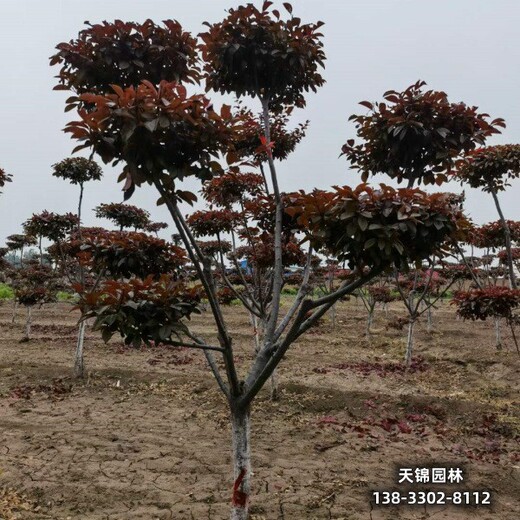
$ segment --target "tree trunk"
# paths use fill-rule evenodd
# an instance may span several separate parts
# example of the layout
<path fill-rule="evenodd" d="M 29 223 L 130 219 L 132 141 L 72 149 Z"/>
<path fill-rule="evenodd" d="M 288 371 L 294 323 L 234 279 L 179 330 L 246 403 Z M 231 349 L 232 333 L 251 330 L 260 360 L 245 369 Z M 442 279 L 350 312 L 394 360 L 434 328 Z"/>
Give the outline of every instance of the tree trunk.
<path fill-rule="evenodd" d="M 431 305 L 429 305 L 427 309 L 427 332 L 430 333 L 432 332 L 433 328 L 433 318 L 432 314 Z"/>
<path fill-rule="evenodd" d="M 505 242 L 507 257 L 507 263 L 508 267 L 510 288 L 515 289 L 517 288 L 512 255 L 511 234 L 510 230 L 501 208 L 497 195 L 495 191 L 491 191 L 504 231 L 505 238 Z"/>
<path fill-rule="evenodd" d="M 256 355 L 260 352 L 262 337 L 262 320 L 257 319 L 255 315 L 251 313 L 250 315 L 251 323 L 253 327 L 255 345 L 255 349 L 254 354 Z"/>
<path fill-rule="evenodd" d="M 231 520 L 248 520 L 249 516 L 249 506 L 251 470 L 250 443 L 250 412 L 248 408 L 247 410 L 231 410 L 232 439 L 233 461 L 234 481 L 232 499 L 232 503 Z"/>
<path fill-rule="evenodd" d="M 22 341 L 29 341 L 30 339 L 31 328 L 32 320 L 32 306 L 27 306 L 27 317 L 25 329 L 25 336 Z"/>
<path fill-rule="evenodd" d="M 331 312 L 332 328 L 334 330 L 336 326 L 336 303 L 334 303 L 331 308 Z"/>
<path fill-rule="evenodd" d="M 271 391 L 271 400 L 276 402 L 279 398 L 279 385 L 278 372 L 276 368 L 271 375 L 270 379 Z"/>
<path fill-rule="evenodd" d="M 14 300 L 13 309 L 12 318 L 11 322 L 14 323 L 15 323 L 16 319 L 16 311 L 18 306 L 18 302 L 15 298 Z"/>
<path fill-rule="evenodd" d="M 254 330 L 255 352 L 255 356 L 259 353 L 262 345 L 265 328 L 265 320 L 257 318 L 254 314 L 250 313 L 250 319 Z M 278 376 L 276 368 L 272 374 L 270 378 L 271 396 L 271 401 L 277 401 L 279 396 L 278 387 L 279 389 Z"/>
<path fill-rule="evenodd" d="M 502 348 L 501 328 L 500 327 L 500 318 L 496 317 L 494 318 L 495 324 L 496 345 L 497 350 L 501 350 Z"/>
<path fill-rule="evenodd" d="M 77 342 L 77 346 L 75 356 L 74 373 L 76 377 L 80 378 L 84 378 L 84 360 L 83 351 L 86 322 L 82 321 L 79 326 Z"/>
<path fill-rule="evenodd" d="M 366 334 L 368 337 L 371 333 L 371 328 L 373 320 L 374 309 L 370 309 L 368 315 L 366 331 Z"/>
<path fill-rule="evenodd" d="M 408 328 L 407 344 L 406 347 L 405 362 L 408 367 L 411 365 L 413 349 L 413 337 L 415 322 L 415 318 L 410 318 Z"/>

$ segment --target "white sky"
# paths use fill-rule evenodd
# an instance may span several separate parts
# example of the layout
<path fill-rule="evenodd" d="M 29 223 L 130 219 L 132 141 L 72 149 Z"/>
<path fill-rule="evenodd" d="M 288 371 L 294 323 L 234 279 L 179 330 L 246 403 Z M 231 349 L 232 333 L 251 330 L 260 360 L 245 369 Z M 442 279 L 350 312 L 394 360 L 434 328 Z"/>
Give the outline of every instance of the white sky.
<path fill-rule="evenodd" d="M 357 103 L 362 100 L 379 100 L 383 92 L 390 89 L 400 90 L 419 79 L 425 80 L 430 88 L 445 90 L 452 100 L 476 105 L 493 117 L 505 117 L 508 127 L 488 144 L 520 143 L 520 39 L 519 35 L 520 3 L 516 0 L 293 0 L 294 14 L 306 21 L 324 20 L 327 84 L 315 95 L 308 95 L 308 108 L 298 112 L 295 120 L 312 120 L 307 137 L 290 159 L 279 168 L 281 186 L 283 190 L 326 188 L 334 184 L 359 184 L 359 176 L 348 169 L 346 160 L 338 158 L 342 143 L 355 136 L 353 125 L 347 122 L 349 114 L 365 111 Z M 195 34 L 203 30 L 202 22 L 222 20 L 226 9 L 239 4 L 228 0 L 123 0 L 3 0 L 0 4 L 0 64 L 2 72 L 0 83 L 0 166 L 14 176 L 13 183 L 7 185 L 0 196 L 0 246 L 7 235 L 21 232 L 21 224 L 34 213 L 45 209 L 59 213 L 76 210 L 78 188 L 51 176 L 51 165 L 68 156 L 75 144 L 61 130 L 75 114 L 63 112 L 66 93 L 53 91 L 57 69 L 47 65 L 57 43 L 75 37 L 86 19 L 93 23 L 117 18 L 128 21 L 175 19 Z M 122 200 L 121 186 L 115 182 L 118 172 L 104 165 L 105 176 L 102 182 L 87 184 L 83 212 L 85 225 L 104 224 L 95 220 L 92 208 L 100 203 Z M 467 211 L 477 223 L 498 219 L 490 196 L 467 188 Z M 151 211 L 153 219 L 170 222 L 166 210 L 155 206 L 156 192 L 147 185 L 136 192 L 130 202 Z M 507 218 L 519 219 L 518 199 L 520 185 L 517 180 L 507 193 L 500 195 Z M 452 184 L 442 188 L 457 191 L 458 185 Z"/>

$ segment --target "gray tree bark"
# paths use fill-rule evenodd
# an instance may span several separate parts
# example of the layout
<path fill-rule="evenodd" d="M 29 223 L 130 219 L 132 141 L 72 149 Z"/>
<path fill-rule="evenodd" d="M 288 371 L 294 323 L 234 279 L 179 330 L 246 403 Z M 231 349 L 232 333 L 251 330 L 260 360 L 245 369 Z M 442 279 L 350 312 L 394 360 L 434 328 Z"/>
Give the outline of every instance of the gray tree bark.
<path fill-rule="evenodd" d="M 86 323 L 85 321 L 82 321 L 79 326 L 77 342 L 75 356 L 74 373 L 76 377 L 80 378 L 84 378 L 84 356 L 83 352 L 84 346 L 84 339 Z"/>
<path fill-rule="evenodd" d="M 231 520 L 248 520 L 249 516 L 249 500 L 251 489 L 251 460 L 250 437 L 250 414 L 249 409 L 245 410 L 232 410 L 231 416 L 232 438 L 232 447 L 234 480 L 232 504 Z"/>

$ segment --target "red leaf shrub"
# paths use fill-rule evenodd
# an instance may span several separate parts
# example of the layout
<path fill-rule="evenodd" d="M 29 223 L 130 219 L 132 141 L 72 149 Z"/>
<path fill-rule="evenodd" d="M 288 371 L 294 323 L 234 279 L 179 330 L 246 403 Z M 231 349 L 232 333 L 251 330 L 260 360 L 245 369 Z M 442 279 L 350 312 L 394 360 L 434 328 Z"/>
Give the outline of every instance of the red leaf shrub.
<path fill-rule="evenodd" d="M 106 204 L 104 203 L 95 208 L 95 213 L 97 218 L 104 218 L 110 220 L 121 229 L 126 228 L 143 229 L 150 224 L 150 213 L 147 211 L 132 205 L 123 203 L 114 203 Z"/>
<path fill-rule="evenodd" d="M 64 240 L 68 236 L 79 226 L 79 218 L 74 213 L 69 213 L 61 215 L 45 211 L 39 214 L 33 214 L 31 218 L 26 221 L 23 226 L 26 235 L 37 237 L 43 237 L 56 242 Z"/>
<path fill-rule="evenodd" d="M 232 205 L 244 200 L 248 196 L 256 196 L 264 192 L 264 181 L 261 175 L 253 173 L 238 173 L 230 172 L 215 177 L 203 185 L 202 192 L 205 199 L 211 204 L 230 209 Z"/>
<path fill-rule="evenodd" d="M 239 213 L 226 209 L 222 210 L 217 210 L 197 211 L 187 217 L 186 221 L 191 228 L 195 237 L 216 236 L 227 232 L 231 232 L 237 225 L 241 221 L 241 217 Z"/>
<path fill-rule="evenodd" d="M 509 145 L 501 145 L 491 146 L 470 151 L 457 165 L 457 176 L 461 181 L 466 182 L 473 188 L 480 188 L 484 191 L 490 192 L 503 191 L 509 185 L 508 181 L 520 177 L 520 145 L 507 144 Z"/>
<path fill-rule="evenodd" d="M 379 189 L 363 184 L 354 189 L 348 186 L 338 187 L 332 192 L 316 190 L 308 194 L 303 192 L 289 196 L 292 206 L 285 211 L 295 217 L 302 231 L 307 233 L 316 250 L 330 251 L 341 261 L 346 260 L 350 268 L 361 267 L 383 267 L 394 265 L 399 268 L 406 268 L 409 264 L 427 258 L 432 254 L 441 255 L 440 245 L 459 231 L 464 218 L 460 207 L 449 194 L 428 194 L 417 189 L 396 189 L 381 183 Z"/>
<path fill-rule="evenodd" d="M 196 39 L 183 30 L 178 22 L 166 19 L 162 28 L 149 19 L 142 24 L 126 22 L 119 20 L 92 25 L 80 32 L 77 39 L 56 45 L 58 52 L 50 58 L 51 65 L 60 64 L 61 69 L 58 75 L 59 83 L 55 89 L 71 90 L 77 93 L 92 92 L 105 93 L 111 90 L 111 85 L 136 86 L 144 79 L 156 84 L 162 80 L 191 82 L 198 80 L 199 74 L 197 69 L 198 59 L 196 48 Z M 79 99 L 69 98 L 68 105 L 74 107 Z"/>
<path fill-rule="evenodd" d="M 469 152 L 478 144 L 482 145 L 487 137 L 500 132 L 498 128 L 506 126 L 501 118 L 488 122 L 488 115 L 477 113 L 477 107 L 470 107 L 462 103 L 453 103 L 449 101 L 446 92 L 421 89 L 427 84 L 421 80 L 401 92 L 388 91 L 383 95 L 385 102 L 373 103 L 366 101 L 359 103 L 370 110 L 369 115 L 354 115 L 349 118 L 355 122 L 358 136 L 365 142 L 357 146 L 352 138 L 343 146 L 342 151 L 354 168 L 360 171 L 365 183 L 370 175 L 384 173 L 399 181 L 404 180 L 431 183 L 436 182 L 440 184 L 446 179 L 445 172 L 451 171 L 456 159 L 464 152 Z"/>
<path fill-rule="evenodd" d="M 520 305 L 520 290 L 514 290 L 506 287 L 492 286 L 482 289 L 473 289 L 469 291 L 460 291 L 455 293 L 451 303 L 457 306 L 457 314 L 465 319 L 478 320 L 485 320 L 490 317 L 500 317 L 510 319 L 512 316 L 512 311 Z"/>
<path fill-rule="evenodd" d="M 504 229 L 502 222 L 499 220 L 474 228 L 474 229 L 468 238 L 468 243 L 478 248 L 489 249 L 493 249 L 504 248 L 506 241 Z M 511 240 L 514 242 L 520 242 L 520 221 L 507 220 L 506 222 L 511 234 Z"/>
<path fill-rule="evenodd" d="M 99 165 L 94 161 L 81 157 L 75 158 L 67 158 L 53 165 L 53 176 L 67 180 L 72 184 L 77 184 L 81 185 L 92 180 L 100 180 L 102 176 L 102 171 Z"/>
<path fill-rule="evenodd" d="M 325 58 L 319 29 L 323 22 L 302 24 L 300 18 L 292 17 L 285 21 L 280 19 L 280 12 L 269 9 L 271 2 L 264 2 L 261 10 L 251 3 L 228 10 L 228 15 L 221 23 L 207 24 L 208 31 L 199 35 L 203 42 L 201 46 L 207 88 L 224 93 L 232 93 L 239 97 L 245 95 L 260 96 L 271 101 L 271 106 L 295 105 L 301 107 L 305 105 L 304 92 L 315 91 L 325 83 L 318 71 Z"/>
<path fill-rule="evenodd" d="M 175 273 L 187 263 L 187 254 L 183 249 L 158 238 L 141 233 L 133 232 L 120 232 L 116 231 L 87 236 L 83 241 L 80 248 L 82 255 L 82 260 L 89 263 L 96 273 L 105 272 L 107 276 L 117 278 L 135 276 L 143 278 L 149 275 L 158 276 L 162 274 Z"/>
<path fill-rule="evenodd" d="M 131 86 L 124 89 L 114 84 L 114 93 L 104 95 L 82 94 L 79 99 L 93 105 L 91 110 L 79 110 L 81 121 L 69 122 L 65 129 L 73 138 L 83 142 L 76 149 L 91 147 L 99 154 L 105 163 L 124 161 L 126 165 L 120 180 L 126 179 L 125 190 L 131 190 L 134 185 L 139 186 L 144 182 L 152 184 L 156 182 L 159 172 L 167 172 L 168 188 L 174 190 L 173 180 L 193 175 L 205 180 L 222 171 L 219 163 L 214 160 L 222 152 L 227 152 L 232 142 L 235 120 L 224 106 L 219 116 L 213 109 L 208 99 L 201 95 L 188 96 L 185 86 L 161 80 L 157 88 L 147 80 L 135 87 Z"/>
<path fill-rule="evenodd" d="M 78 307 L 82 310 L 82 319 L 95 318 L 94 329 L 101 331 L 103 339 L 106 343 L 116 332 L 120 333 L 125 343 L 138 347 L 143 342 L 148 345 L 152 342 L 157 343 L 168 343 L 180 338 L 187 330 L 184 320 L 190 318 L 191 314 L 199 312 L 198 306 L 202 295 L 200 286 L 188 287 L 183 282 L 163 274 L 158 280 L 150 276 L 143 280 L 135 278 L 125 281 L 108 280 L 101 283 L 98 289 L 88 292 L 79 284 L 74 287 L 80 296 Z"/>

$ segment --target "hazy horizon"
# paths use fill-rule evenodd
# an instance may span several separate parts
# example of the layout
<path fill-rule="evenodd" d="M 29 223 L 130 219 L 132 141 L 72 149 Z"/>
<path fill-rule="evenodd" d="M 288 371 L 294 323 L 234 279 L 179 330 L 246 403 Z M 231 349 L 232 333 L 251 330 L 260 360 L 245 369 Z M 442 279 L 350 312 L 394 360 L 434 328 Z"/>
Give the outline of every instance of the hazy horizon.
<path fill-rule="evenodd" d="M 324 20 L 326 63 L 324 74 L 327 83 L 317 94 L 307 95 L 307 108 L 296 112 L 294 121 L 311 120 L 307 136 L 290 159 L 280 166 L 280 183 L 283 190 L 327 188 L 335 184 L 359 184 L 359 177 L 339 155 L 342 143 L 355 136 L 354 126 L 346 120 L 351 114 L 365 111 L 357 102 L 363 100 L 379 100 L 387 89 L 400 90 L 419 79 L 426 80 L 429 88 L 445 90 L 452 101 L 464 101 L 495 117 L 504 117 L 508 126 L 501 134 L 488 140 L 489 144 L 520 143 L 520 107 L 514 101 L 520 85 L 517 21 L 520 17 L 520 3 L 500 0 L 494 2 L 462 0 L 430 3 L 407 0 L 328 2 L 293 1 L 294 13 L 305 21 Z M 58 69 L 48 65 L 57 43 L 74 38 L 87 20 L 93 23 L 117 18 L 128 21 L 176 19 L 188 30 L 196 34 L 203 30 L 202 21 L 217 21 L 225 15 L 225 9 L 240 3 L 217 0 L 194 0 L 190 3 L 159 0 L 150 2 L 54 0 L 44 2 L 20 0 L 3 4 L 0 10 L 0 56 L 4 69 L 0 113 L 3 135 L 0 145 L 0 167 L 13 176 L 13 182 L 5 186 L 0 197 L 0 246 L 7 235 L 20 232 L 23 221 L 45 209 L 60 213 L 77 210 L 78 188 L 51 176 L 51 165 L 70 155 L 75 144 L 61 131 L 67 122 L 76 118 L 75 112 L 63 113 L 67 93 L 52 90 Z M 95 219 L 92 209 L 100 203 L 122 201 L 121 184 L 115 182 L 120 169 L 112 169 L 96 157 L 105 173 L 102 181 L 86 185 L 83 214 L 84 225 L 108 225 L 107 221 Z M 466 187 L 467 213 L 477 224 L 499 219 L 491 196 Z M 146 186 L 137 190 L 130 202 L 150 211 L 153 219 L 167 222 L 172 227 L 161 235 L 166 237 L 174 231 L 165 207 L 155 207 L 157 196 L 153 188 Z M 499 196 L 507 219 L 518 219 L 517 201 L 519 184 L 517 180 L 510 189 Z M 443 191 L 461 191 L 457 183 L 442 186 Z M 385 176 L 378 176 L 371 182 L 389 182 Z M 195 181 L 185 185 L 196 191 Z M 220 101 L 222 96 L 211 96 Z"/>

